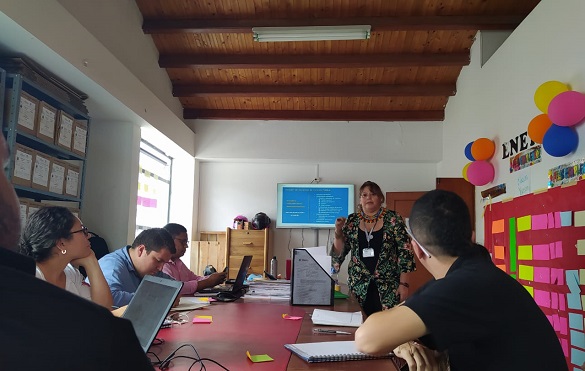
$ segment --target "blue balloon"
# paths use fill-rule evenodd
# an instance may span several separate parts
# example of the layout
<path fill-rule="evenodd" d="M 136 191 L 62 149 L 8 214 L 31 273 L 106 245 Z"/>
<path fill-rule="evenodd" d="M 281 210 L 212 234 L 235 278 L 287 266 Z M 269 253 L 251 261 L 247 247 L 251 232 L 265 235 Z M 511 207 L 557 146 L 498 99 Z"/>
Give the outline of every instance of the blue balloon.
<path fill-rule="evenodd" d="M 568 155 L 576 149 L 578 145 L 578 135 L 573 127 L 564 127 L 553 124 L 546 132 L 543 139 L 543 147 L 546 152 L 552 156 L 557 157 L 562 157 Z"/>
<path fill-rule="evenodd" d="M 471 148 L 474 142 L 472 140 L 465 148 L 465 156 L 471 161 L 475 161 L 474 157 L 473 157 L 471 152 Z"/>

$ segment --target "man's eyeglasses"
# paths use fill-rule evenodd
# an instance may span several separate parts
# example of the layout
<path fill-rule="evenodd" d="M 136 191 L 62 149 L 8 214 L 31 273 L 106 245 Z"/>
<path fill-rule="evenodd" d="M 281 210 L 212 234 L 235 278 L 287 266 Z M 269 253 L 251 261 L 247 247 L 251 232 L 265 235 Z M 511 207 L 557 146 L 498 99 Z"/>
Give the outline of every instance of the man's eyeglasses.
<path fill-rule="evenodd" d="M 73 234 L 81 232 L 87 237 L 89 236 L 89 232 L 87 227 L 83 226 L 82 227 L 82 228 L 78 230 L 70 232 L 70 234 Z"/>
<path fill-rule="evenodd" d="M 173 238 L 178 241 L 183 245 L 186 246 L 188 246 L 189 242 L 187 239 L 185 239 Z"/>
<path fill-rule="evenodd" d="M 409 235 L 413 241 L 414 240 L 416 242 L 423 252 L 427 257 L 427 258 L 431 258 L 431 254 L 428 251 L 414 236 L 410 227 L 409 223 L 409 219 L 408 218 L 405 222 L 406 230 Z"/>

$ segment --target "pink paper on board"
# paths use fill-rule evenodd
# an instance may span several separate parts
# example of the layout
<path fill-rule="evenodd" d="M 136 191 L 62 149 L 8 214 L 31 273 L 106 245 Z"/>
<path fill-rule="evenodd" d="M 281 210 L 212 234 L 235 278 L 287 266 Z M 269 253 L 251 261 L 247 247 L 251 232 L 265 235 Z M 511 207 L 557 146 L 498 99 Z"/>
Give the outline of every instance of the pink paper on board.
<path fill-rule="evenodd" d="M 560 332 L 560 325 L 559 318 L 558 314 L 554 314 L 552 315 L 553 319 L 553 328 L 556 330 L 554 331 Z"/>
<path fill-rule="evenodd" d="M 559 268 L 556 269 L 557 275 L 557 285 L 565 285 L 565 274 L 563 269 Z"/>
<path fill-rule="evenodd" d="M 532 218 L 532 230 L 538 230 L 547 229 L 548 223 L 548 215 L 546 214 L 540 214 L 538 215 L 533 215 Z"/>
<path fill-rule="evenodd" d="M 543 307 L 550 308 L 550 303 L 551 301 L 550 296 L 550 292 L 546 291 L 538 290 L 534 290 L 534 298 L 536 302 L 538 305 Z"/>
<path fill-rule="evenodd" d="M 562 258 L 563 256 L 562 245 L 562 241 L 557 241 L 556 244 L 556 258 Z"/>
<path fill-rule="evenodd" d="M 561 334 L 566 335 L 568 334 L 568 318 L 566 317 L 561 317 L 559 318 L 560 330 Z"/>
<path fill-rule="evenodd" d="M 546 316 L 550 323 L 553 328 L 554 328 L 552 315 L 546 315 Z"/>
<path fill-rule="evenodd" d="M 548 212 L 548 228 L 554 228 L 555 225 L 554 220 L 554 213 L 550 212 L 549 214 Z"/>
<path fill-rule="evenodd" d="M 545 283 L 550 284 L 551 273 L 549 267 L 534 267 L 534 278 L 535 282 Z"/>
<path fill-rule="evenodd" d="M 543 244 L 539 245 L 533 245 L 533 260 L 550 260 L 550 249 L 549 244 Z"/>
<path fill-rule="evenodd" d="M 561 216 L 560 212 L 555 212 L 554 215 L 554 224 L 555 228 L 561 228 Z"/>
<path fill-rule="evenodd" d="M 551 308 L 554 309 L 558 309 L 558 294 L 556 293 L 551 293 Z"/>
<path fill-rule="evenodd" d="M 565 295 L 559 295 L 559 310 L 564 311 L 566 310 L 566 300 Z"/>
<path fill-rule="evenodd" d="M 555 259 L 556 257 L 556 247 L 555 243 L 551 243 L 549 244 L 550 254 L 550 259 Z"/>
<path fill-rule="evenodd" d="M 568 340 L 563 338 L 564 339 L 560 339 L 562 348 L 564 353 L 564 356 L 567 357 L 568 357 Z"/>

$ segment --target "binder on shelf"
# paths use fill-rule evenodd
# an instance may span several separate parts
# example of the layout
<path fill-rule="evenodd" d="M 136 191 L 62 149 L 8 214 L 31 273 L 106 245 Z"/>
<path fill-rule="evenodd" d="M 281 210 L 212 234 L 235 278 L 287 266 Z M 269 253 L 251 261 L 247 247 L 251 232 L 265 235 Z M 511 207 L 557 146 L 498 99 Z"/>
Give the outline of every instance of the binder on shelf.
<path fill-rule="evenodd" d="M 323 305 L 332 306 L 334 303 L 334 282 L 330 276 L 307 250 L 300 248 L 295 248 L 293 252 L 292 274 L 291 281 L 291 305 Z"/>

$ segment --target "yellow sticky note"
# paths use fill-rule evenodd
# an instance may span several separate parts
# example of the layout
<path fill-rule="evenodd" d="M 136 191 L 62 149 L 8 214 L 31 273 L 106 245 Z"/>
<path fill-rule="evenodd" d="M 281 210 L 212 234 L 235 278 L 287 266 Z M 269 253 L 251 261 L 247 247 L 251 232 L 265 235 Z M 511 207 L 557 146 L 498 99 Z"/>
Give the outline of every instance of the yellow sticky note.
<path fill-rule="evenodd" d="M 505 250 L 504 246 L 494 246 L 494 257 L 498 259 L 505 259 Z"/>
<path fill-rule="evenodd" d="M 519 265 L 518 270 L 518 278 L 521 279 L 530 281 L 534 281 L 534 267 L 525 265 Z"/>
<path fill-rule="evenodd" d="M 531 228 L 531 215 L 529 215 L 527 216 L 521 217 L 517 219 L 517 230 L 519 231 L 523 231 L 530 230 Z"/>
<path fill-rule="evenodd" d="M 251 355 L 249 351 L 246 352 L 248 358 L 253 362 L 257 363 L 260 362 L 266 362 L 273 361 L 273 359 L 269 356 L 267 354 L 259 355 Z"/>
<path fill-rule="evenodd" d="M 529 286 L 525 286 L 524 284 L 524 288 L 529 292 L 532 297 L 534 297 L 534 288 Z"/>
<path fill-rule="evenodd" d="M 579 269 L 579 277 L 580 281 L 579 284 L 581 285 L 585 285 L 585 269 Z M 585 308 L 584 306 L 583 308 Z"/>
<path fill-rule="evenodd" d="M 518 259 L 521 260 L 531 260 L 533 259 L 532 250 L 532 245 L 522 245 L 518 246 Z"/>
<path fill-rule="evenodd" d="M 577 243 L 576 248 L 577 246 L 577 251 L 578 255 L 585 255 L 585 240 L 578 240 Z"/>
<path fill-rule="evenodd" d="M 574 213 L 574 226 L 577 227 L 581 226 L 585 226 L 585 211 L 577 211 L 575 212 Z"/>
<path fill-rule="evenodd" d="M 585 295 L 582 295 L 581 298 L 582 304 L 582 308 L 585 308 Z M 585 322 L 585 317 L 584 319 L 584 324 Z"/>
<path fill-rule="evenodd" d="M 505 232 L 504 231 L 504 219 L 500 219 L 492 222 L 492 234 Z"/>

